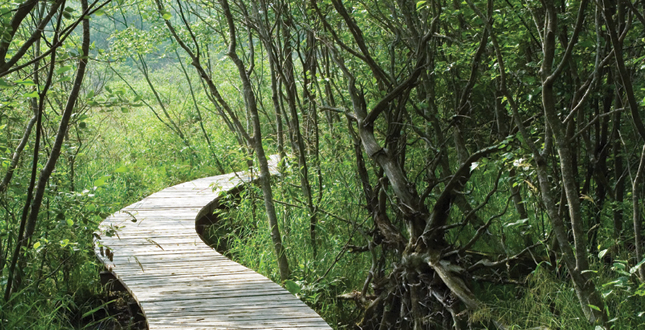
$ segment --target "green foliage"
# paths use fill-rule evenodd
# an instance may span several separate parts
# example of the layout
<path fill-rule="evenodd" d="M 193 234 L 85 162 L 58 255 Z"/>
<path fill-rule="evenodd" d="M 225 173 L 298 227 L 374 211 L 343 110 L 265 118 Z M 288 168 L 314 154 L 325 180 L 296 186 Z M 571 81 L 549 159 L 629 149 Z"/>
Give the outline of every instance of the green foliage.
<path fill-rule="evenodd" d="M 563 196 L 556 204 L 568 225 L 557 147 L 545 150 L 550 191 L 542 191 L 529 142 L 546 149 L 552 134 L 544 123 L 541 74 L 543 30 L 535 28 L 545 19 L 541 2 L 493 2 L 491 23 L 506 67 L 508 94 L 501 93 L 500 62 L 491 41 L 487 40 L 479 63 L 473 63 L 486 28 L 484 22 L 468 3 L 343 1 L 356 27 L 351 28 L 329 1 L 317 2 L 334 33 L 322 25 L 314 9 L 307 3 L 290 2 L 278 16 L 274 10 L 256 16 L 251 5 L 234 9 L 239 34 L 238 49 L 247 66 L 261 113 L 263 144 L 270 154 L 277 153 L 278 128 L 271 87 L 272 77 L 284 88 L 285 74 L 273 71 L 255 21 L 264 15 L 271 29 L 278 64 L 294 61 L 297 114 L 305 139 L 305 151 L 285 143 L 288 157 L 281 177 L 273 182 L 277 211 L 293 277 L 281 284 L 323 315 L 335 328 L 351 328 L 365 316 L 366 305 L 346 297 L 364 293 L 374 300 L 376 283 L 365 285 L 367 277 L 379 273 L 381 280 L 402 281 L 395 271 L 400 270 L 402 253 L 384 243 L 359 174 L 354 146 L 355 119 L 344 114 L 355 102 L 347 89 L 348 80 L 335 61 L 343 62 L 354 76 L 367 110 L 373 109 L 393 89 L 375 75 L 374 64 L 400 83 L 413 67 L 420 35 L 412 38 L 410 31 L 422 32 L 438 20 L 427 47 L 433 58 L 424 63 L 422 78 L 402 97 L 393 99 L 373 126 L 378 143 L 397 156 L 410 188 L 425 196 L 422 204 L 430 211 L 461 162 L 453 136 L 461 137 L 467 154 L 488 146 L 498 146 L 496 152 L 469 165 L 468 180 L 456 194 L 470 207 L 483 206 L 471 214 L 454 199 L 442 243 L 459 250 L 479 234 L 479 239 L 454 257 L 461 262 L 491 262 L 513 256 L 533 245 L 532 251 L 517 258 L 538 269 L 519 269 L 508 263 L 496 269 L 497 280 L 468 283 L 486 306 L 472 315 L 472 321 L 501 322 L 509 329 L 535 328 L 588 329 L 581 307 L 555 241 L 551 221 L 546 213 L 542 195 Z M 244 126 L 249 119 L 236 67 L 226 59 L 229 43 L 225 19 L 217 3 L 181 1 L 161 13 L 152 1 L 113 1 L 91 17 L 94 38 L 91 65 L 65 137 L 61 157 L 47 185 L 46 195 L 33 239 L 26 250 L 21 289 L 0 306 L 0 325 L 8 329 L 46 329 L 89 328 L 103 319 L 97 314 L 113 302 L 104 300 L 98 280 L 92 235 L 102 219 L 119 209 L 171 184 L 222 173 L 217 161 L 228 171 L 246 170 L 249 153 L 222 117 L 222 103 L 214 100 L 181 47 L 174 43 L 165 21 L 175 24 L 175 33 L 199 54 L 216 87 Z M 592 266 L 583 273 L 598 286 L 614 329 L 636 329 L 645 322 L 645 287 L 636 276 L 645 260 L 638 260 L 629 245 L 634 239 L 626 220 L 633 210 L 630 186 L 621 190 L 627 194 L 619 201 L 615 192 L 621 180 L 628 183 L 637 167 L 639 139 L 632 127 L 606 112 L 627 110 L 613 86 L 619 85 L 616 71 L 608 64 L 600 72 L 585 106 L 569 119 L 570 130 L 581 133 L 570 141 L 577 161 L 575 170 L 584 222 Z M 46 97 L 36 171 L 44 167 L 76 74 L 80 36 L 73 32 L 57 50 L 50 89 L 43 95 L 48 58 L 42 61 L 38 78 L 30 71 L 34 64 L 0 77 L 0 161 L 5 174 L 39 97 Z M 279 276 L 260 189 L 249 184 L 212 229 L 210 242 L 231 258 L 279 282 Z M 586 16 L 564 78 L 556 81 L 556 108 L 564 121 L 587 76 L 593 76 L 597 54 L 612 49 L 605 37 L 596 39 L 595 3 L 582 11 Z M 7 267 L 27 196 L 35 147 L 33 132 L 0 205 L 0 287 L 7 286 Z M 407 243 L 410 234 L 405 211 L 381 166 L 365 154 L 359 154 L 366 160 L 367 182 L 378 191 L 384 214 Z M 641 22 L 635 19 L 622 40 L 637 99 L 644 100 Z M 563 2 L 558 10 L 559 25 L 566 26 L 553 52 L 560 57 L 576 20 L 578 2 Z M 312 215 L 303 196 L 297 152 L 305 152 L 316 213 Z M 20 0 L 0 3 L 0 41 L 9 41 L 11 18 Z M 70 24 L 81 14 L 77 0 L 60 11 L 62 25 Z M 278 92 L 285 141 L 290 136 L 285 89 Z M 13 38 L 6 59 L 16 52 L 34 26 L 32 21 Z M 528 131 L 526 137 L 513 128 L 512 96 Z M 317 256 L 310 241 L 311 216 L 317 218 Z M 521 216 L 510 194 L 516 188 L 528 213 Z M 48 52 L 53 35 L 47 29 L 38 53 Z M 478 65 L 468 94 L 463 91 L 474 64 Z M 305 70 L 308 55 L 316 55 L 316 69 Z M 356 28 L 360 29 L 367 51 L 356 42 Z M 521 283 L 511 276 L 514 272 L 530 273 Z M 312 53 L 307 35 L 311 30 L 316 42 Z M 375 64 L 354 52 L 368 52 Z M 280 38 L 287 27 L 293 30 L 288 38 Z M 475 0 L 474 5 L 482 11 L 486 3 Z M 272 24 L 283 16 L 289 23 Z M 179 63 L 187 68 L 188 82 Z M 340 56 L 330 55 L 335 46 Z M 307 100 L 305 90 L 315 95 Z"/>

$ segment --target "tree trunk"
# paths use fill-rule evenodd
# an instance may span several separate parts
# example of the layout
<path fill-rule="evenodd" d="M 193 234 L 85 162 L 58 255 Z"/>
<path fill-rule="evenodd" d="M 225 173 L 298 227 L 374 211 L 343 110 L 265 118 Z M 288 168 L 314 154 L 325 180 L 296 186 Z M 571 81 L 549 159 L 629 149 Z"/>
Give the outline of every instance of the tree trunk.
<path fill-rule="evenodd" d="M 61 152 L 62 145 L 69 126 L 69 121 L 75 107 L 76 102 L 78 98 L 84 77 L 88 60 L 90 41 L 90 32 L 89 19 L 85 18 L 82 23 L 83 30 L 82 35 L 81 55 L 79 61 L 76 76 L 61 119 L 55 141 L 46 164 L 40 174 L 35 190 L 34 196 L 30 206 L 29 214 L 26 220 L 21 222 L 21 230 L 24 222 L 25 233 L 23 237 L 19 237 L 9 273 L 9 278 L 5 292 L 5 300 L 8 300 L 12 292 L 12 278 L 14 274 L 16 263 L 24 264 L 24 255 L 20 254 L 22 246 L 29 246 L 33 243 L 30 240 L 34 233 L 36 228 L 38 216 L 48 181 L 55 167 Z M 46 86 L 49 86 L 53 72 L 54 63 L 53 58 L 50 67 L 50 73 Z M 81 0 L 82 9 L 85 13 L 88 8 L 87 0 Z M 43 99 L 46 95 L 46 89 L 41 95 L 41 106 L 40 110 L 41 114 L 43 109 L 42 105 Z M 37 160 L 37 156 L 34 159 L 34 166 L 36 166 Z M 40 125 L 38 125 L 36 130 L 40 130 Z M 23 219 L 27 211 L 23 212 Z M 54 40 L 58 38 L 56 33 Z M 28 193 L 28 202 L 30 197 Z M 54 56 L 55 52 L 51 54 Z"/>
<path fill-rule="evenodd" d="M 270 173 L 262 141 L 261 128 L 258 113 L 257 104 L 247 72 L 243 63 L 236 53 L 236 38 L 234 20 L 227 0 L 219 0 L 228 23 L 230 42 L 228 51 L 228 55 L 237 67 L 239 76 L 243 84 L 243 93 L 251 123 L 253 130 L 253 136 L 250 141 L 256 153 L 260 167 L 260 176 L 259 180 L 264 196 L 265 207 L 267 215 L 271 236 L 275 250 L 279 268 L 281 280 L 284 281 L 288 279 L 290 275 L 289 267 L 285 251 L 283 247 L 272 193 Z"/>
<path fill-rule="evenodd" d="M 636 262 L 639 263 L 643 258 L 643 253 L 642 224 L 642 218 L 641 211 L 642 205 L 640 202 L 640 193 L 642 189 L 640 185 L 643 180 L 643 176 L 645 176 L 645 146 L 644 144 L 642 151 L 638 170 L 633 182 L 632 189 L 633 215 L 633 224 L 635 236 L 635 240 L 634 242 L 635 246 Z M 645 267 L 642 266 L 637 270 L 641 281 L 645 281 Z"/>

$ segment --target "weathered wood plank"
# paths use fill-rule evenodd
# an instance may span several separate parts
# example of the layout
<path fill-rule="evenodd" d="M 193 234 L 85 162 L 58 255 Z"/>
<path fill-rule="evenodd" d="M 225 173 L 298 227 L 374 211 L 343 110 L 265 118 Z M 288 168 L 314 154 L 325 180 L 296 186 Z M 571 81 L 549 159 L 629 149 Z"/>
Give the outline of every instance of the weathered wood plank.
<path fill-rule="evenodd" d="M 317 314 L 302 302 L 278 285 L 261 275 L 224 257 L 206 245 L 195 231 L 196 216 L 207 214 L 212 209 L 214 202 L 221 194 L 251 180 L 245 173 L 232 173 L 224 175 L 199 179 L 167 188 L 127 207 L 105 219 L 100 226 L 100 232 L 95 251 L 100 260 L 122 281 L 138 302 L 146 316 L 149 328 L 161 330 L 176 329 L 188 330 L 209 329 L 331 329 Z M 275 157 L 271 163 L 272 171 L 277 174 Z"/>

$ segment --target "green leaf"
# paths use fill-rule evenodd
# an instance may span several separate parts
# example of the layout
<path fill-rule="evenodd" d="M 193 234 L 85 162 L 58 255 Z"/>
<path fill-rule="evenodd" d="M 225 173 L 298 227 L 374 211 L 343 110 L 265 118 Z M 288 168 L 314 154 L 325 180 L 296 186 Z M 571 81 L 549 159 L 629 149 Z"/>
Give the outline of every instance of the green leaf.
<path fill-rule="evenodd" d="M 74 221 L 70 219 L 67 219 L 66 221 L 68 225 L 69 227 L 70 225 L 70 227 L 74 225 Z"/>
<path fill-rule="evenodd" d="M 26 80 L 16 80 L 15 83 L 18 84 L 25 86 L 34 86 L 35 84 L 33 80 L 29 79 L 24 79 Z"/>
<path fill-rule="evenodd" d="M 127 172 L 127 167 L 124 165 L 120 167 L 115 170 L 115 173 L 122 173 Z"/>
<path fill-rule="evenodd" d="M 295 295 L 301 291 L 301 289 L 299 285 L 293 281 L 289 280 L 288 279 L 285 283 L 285 288 L 291 293 Z"/>
<path fill-rule="evenodd" d="M 505 227 L 510 227 L 518 225 L 524 224 L 530 220 L 528 219 L 521 219 L 517 221 L 512 223 L 506 224 Z"/>
<path fill-rule="evenodd" d="M 598 258 L 601 259 L 605 256 L 608 251 L 608 249 L 605 249 L 601 251 L 598 254 Z"/>
<path fill-rule="evenodd" d="M 589 307 L 597 311 L 601 311 L 601 309 L 599 307 L 594 305 L 588 304 L 588 308 Z"/>
<path fill-rule="evenodd" d="M 111 175 L 106 175 L 94 181 L 94 186 L 99 187 L 105 185 L 107 180 L 110 176 Z"/>
<path fill-rule="evenodd" d="M 9 88 L 13 86 L 10 85 L 4 80 L 0 78 L 0 88 Z"/>
<path fill-rule="evenodd" d="M 638 263 L 638 264 L 633 267 L 630 268 L 629 273 L 632 274 L 636 273 L 641 266 L 643 266 L 644 263 L 645 265 L 645 258 Z"/>
<path fill-rule="evenodd" d="M 620 284 L 622 282 L 619 280 L 613 280 L 615 281 L 611 281 L 606 283 L 601 286 L 603 287 L 608 287 L 612 285 Z"/>
<path fill-rule="evenodd" d="M 638 288 L 634 293 L 636 295 L 641 296 L 645 296 L 645 283 L 641 283 Z"/>
<path fill-rule="evenodd" d="M 611 267 L 615 270 L 624 270 L 626 269 L 626 265 L 624 263 L 620 262 L 614 262 L 613 267 Z"/>
<path fill-rule="evenodd" d="M 164 13 L 162 17 L 163 17 L 164 20 L 169 20 L 173 17 L 172 16 L 170 13 L 166 12 L 167 13 Z"/>
<path fill-rule="evenodd" d="M 612 290 L 607 290 L 605 291 L 604 291 L 601 293 L 603 298 L 605 299 L 614 291 Z"/>
<path fill-rule="evenodd" d="M 54 71 L 56 72 L 54 73 L 61 74 L 68 71 L 72 69 L 72 66 L 62 66 L 64 67 L 60 67 Z"/>
<path fill-rule="evenodd" d="M 416 4 L 416 8 L 417 10 L 421 8 L 422 6 L 426 4 L 427 1 L 418 1 Z"/>
<path fill-rule="evenodd" d="M 26 97 L 31 98 L 37 98 L 38 96 L 38 92 L 36 91 L 31 92 L 23 95 Z"/>
<path fill-rule="evenodd" d="M 41 243 L 39 242 L 35 242 L 37 243 L 34 243 L 33 247 L 34 249 L 38 249 L 41 245 Z"/>

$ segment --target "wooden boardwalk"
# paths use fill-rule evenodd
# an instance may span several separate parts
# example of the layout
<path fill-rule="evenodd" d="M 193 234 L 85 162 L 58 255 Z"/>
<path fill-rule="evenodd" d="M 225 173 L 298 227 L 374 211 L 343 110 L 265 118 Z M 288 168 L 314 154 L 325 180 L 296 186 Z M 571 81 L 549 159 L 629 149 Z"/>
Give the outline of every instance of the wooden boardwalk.
<path fill-rule="evenodd" d="M 234 189 L 250 178 L 243 173 L 233 173 L 186 182 L 163 190 L 125 208 L 104 220 L 100 227 L 100 238 L 96 246 L 96 254 L 127 288 L 139 304 L 146 318 L 149 329 L 331 329 L 315 312 L 283 288 L 261 275 L 223 256 L 205 244 L 196 231 L 196 220 L 212 212 L 217 203 L 216 199 L 222 192 Z"/>

